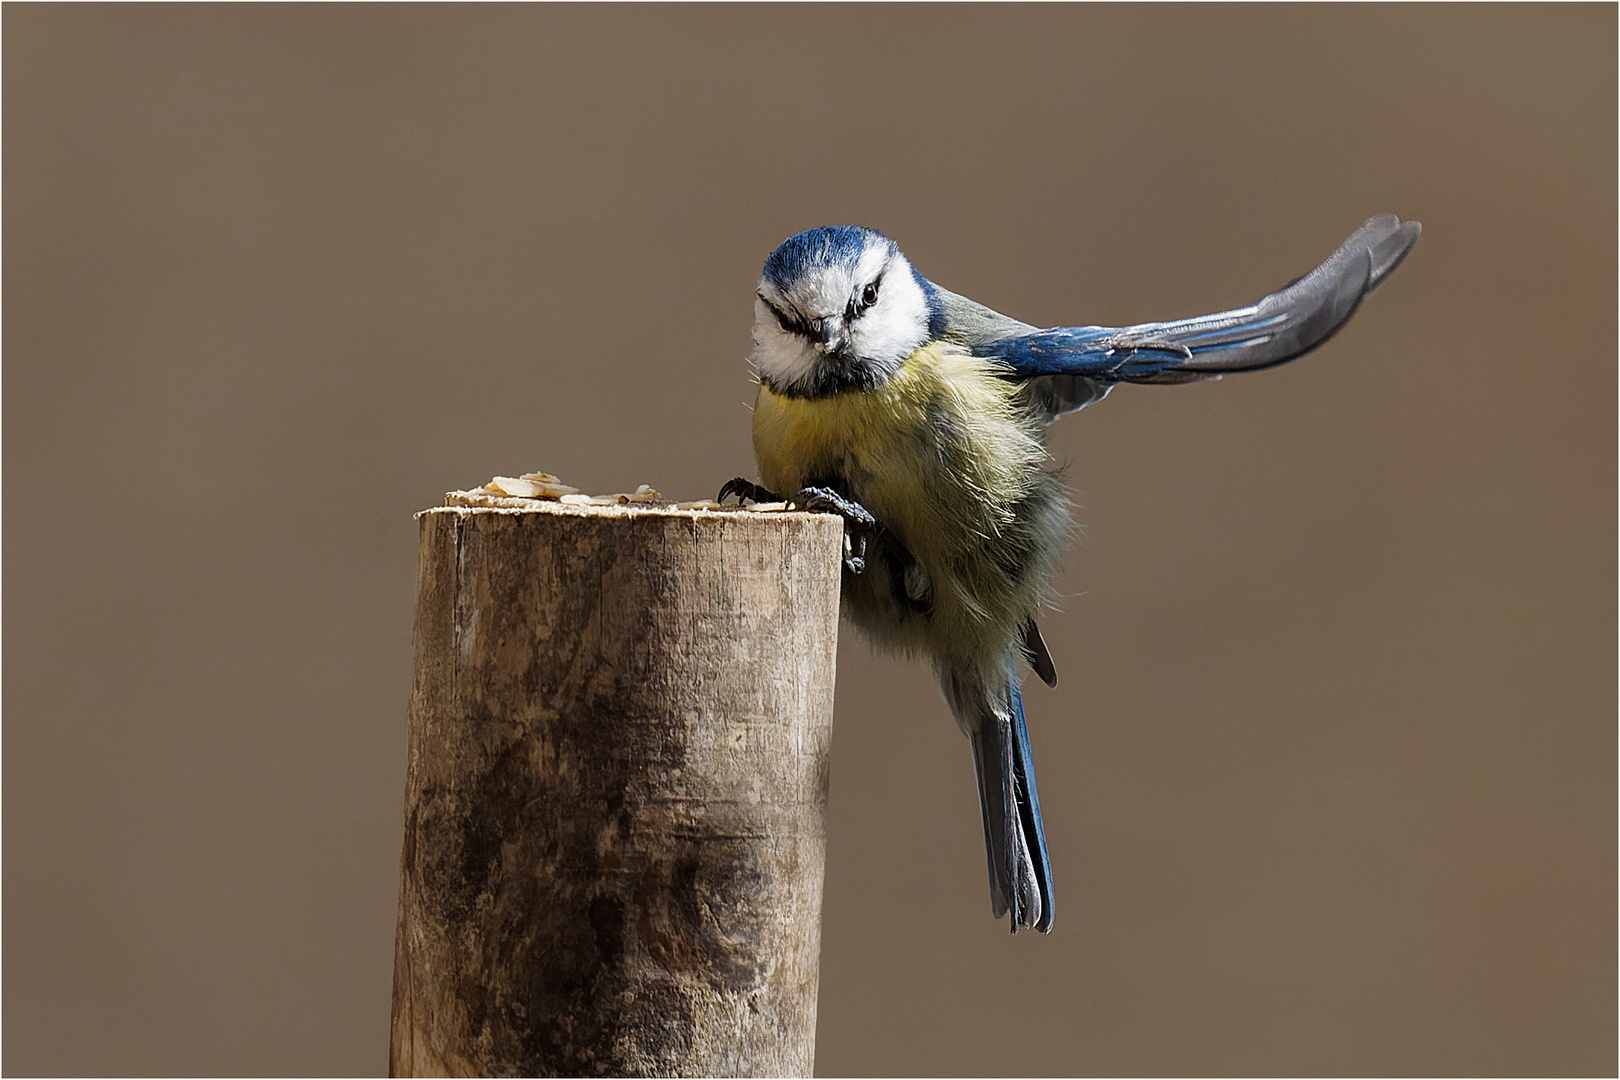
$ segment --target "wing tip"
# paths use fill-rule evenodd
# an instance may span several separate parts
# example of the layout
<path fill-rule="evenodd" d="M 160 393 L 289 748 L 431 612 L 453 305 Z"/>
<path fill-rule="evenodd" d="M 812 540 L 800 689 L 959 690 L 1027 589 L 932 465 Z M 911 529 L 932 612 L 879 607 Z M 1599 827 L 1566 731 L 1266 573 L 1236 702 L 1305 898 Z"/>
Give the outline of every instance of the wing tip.
<path fill-rule="evenodd" d="M 1422 231 L 1421 223 L 1416 221 L 1406 221 L 1395 226 L 1372 251 L 1374 262 L 1373 271 L 1366 291 L 1370 292 L 1401 264 L 1415 245 Z M 1393 220 L 1395 215 L 1386 215 Z"/>
<path fill-rule="evenodd" d="M 1034 619 L 1030 618 L 1025 621 L 1021 648 L 1028 663 L 1043 683 L 1050 688 L 1056 688 L 1058 681 L 1058 675 L 1048 648 Z"/>

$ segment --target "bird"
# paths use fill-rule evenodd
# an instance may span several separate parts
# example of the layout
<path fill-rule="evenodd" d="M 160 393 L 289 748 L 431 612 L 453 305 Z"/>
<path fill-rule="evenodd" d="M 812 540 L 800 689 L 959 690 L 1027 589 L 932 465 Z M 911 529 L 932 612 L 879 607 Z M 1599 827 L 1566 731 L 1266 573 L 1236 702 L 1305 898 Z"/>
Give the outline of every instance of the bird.
<path fill-rule="evenodd" d="M 1021 662 L 1052 687 L 1057 671 L 1036 622 L 1072 528 L 1066 489 L 1044 446 L 1046 429 L 1057 417 L 1099 402 L 1118 384 L 1176 385 L 1271 367 L 1300 357 L 1327 341 L 1413 248 L 1421 225 L 1384 214 L 1372 217 L 1317 268 L 1249 306 L 1191 318 L 1131 325 L 1037 328 L 947 290 L 924 277 L 884 233 L 860 226 L 824 226 L 797 233 L 769 254 L 757 283 L 750 360 L 758 381 L 752 433 L 758 481 L 738 477 L 722 487 L 717 501 L 779 501 L 844 518 L 840 611 L 874 646 L 930 663 L 945 701 L 970 745 L 982 817 L 993 917 L 1008 915 L 1011 929 L 1053 930 L 1053 878 L 1036 784 L 1021 688 Z"/>

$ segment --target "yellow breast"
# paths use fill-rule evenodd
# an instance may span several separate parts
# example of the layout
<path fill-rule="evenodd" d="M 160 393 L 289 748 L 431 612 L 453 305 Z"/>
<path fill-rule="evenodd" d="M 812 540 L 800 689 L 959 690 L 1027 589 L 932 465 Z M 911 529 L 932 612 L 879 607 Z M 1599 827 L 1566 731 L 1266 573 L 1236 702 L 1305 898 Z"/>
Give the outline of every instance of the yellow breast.
<path fill-rule="evenodd" d="M 998 533 L 1030 486 L 1029 474 L 1044 457 L 1037 426 L 1018 403 L 1019 384 L 1002 377 L 992 365 L 947 344 L 934 343 L 916 351 L 884 385 L 866 392 L 851 391 L 814 399 L 789 398 L 761 386 L 754 418 L 754 441 L 761 482 L 785 496 L 808 484 L 837 478 L 847 486 L 845 493 L 863 504 L 921 557 L 929 536 L 942 529 L 987 536 Z"/>

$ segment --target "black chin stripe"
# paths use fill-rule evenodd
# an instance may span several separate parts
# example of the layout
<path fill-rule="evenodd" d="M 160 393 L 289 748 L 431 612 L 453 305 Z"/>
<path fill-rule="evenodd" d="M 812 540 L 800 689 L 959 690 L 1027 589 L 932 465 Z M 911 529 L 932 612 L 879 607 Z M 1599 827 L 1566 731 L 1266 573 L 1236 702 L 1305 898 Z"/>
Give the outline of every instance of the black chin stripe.
<path fill-rule="evenodd" d="M 767 376 L 762 376 L 762 382 L 774 392 L 787 397 L 801 399 L 815 399 L 846 392 L 868 392 L 884 384 L 887 377 L 881 370 L 856 358 L 841 358 L 830 356 L 820 362 L 812 374 L 790 383 L 782 382 Z"/>

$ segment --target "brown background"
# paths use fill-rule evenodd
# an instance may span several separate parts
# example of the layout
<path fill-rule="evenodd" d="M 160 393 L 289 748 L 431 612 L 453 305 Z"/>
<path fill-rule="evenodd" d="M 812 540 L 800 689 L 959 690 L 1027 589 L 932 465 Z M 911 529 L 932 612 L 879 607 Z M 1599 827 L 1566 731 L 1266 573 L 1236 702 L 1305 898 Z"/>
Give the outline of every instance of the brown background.
<path fill-rule="evenodd" d="M 1086 526 L 1045 627 L 1064 682 L 1028 694 L 1059 895 L 1058 932 L 1012 938 L 990 916 L 968 752 L 924 670 L 842 643 L 831 809 L 818 1070 L 825 1073 L 1613 1073 L 1615 1057 L 1616 9 L 1574 8 L 826 8 L 58 7 L 4 8 L 5 296 L 4 1071 L 14 1073 L 381 1073 L 385 1066 L 418 508 L 494 474 L 545 468 L 594 491 L 646 482 L 694 498 L 748 467 L 750 290 L 764 255 L 797 229 L 847 220 L 884 228 L 934 280 L 1034 323 L 1123 322 L 1188 315 L 1245 302 L 1309 269 L 1370 213 L 1391 210 L 1426 225 L 1414 255 L 1328 348 L 1287 369 L 1188 388 L 1129 388 L 1053 430 Z"/>

